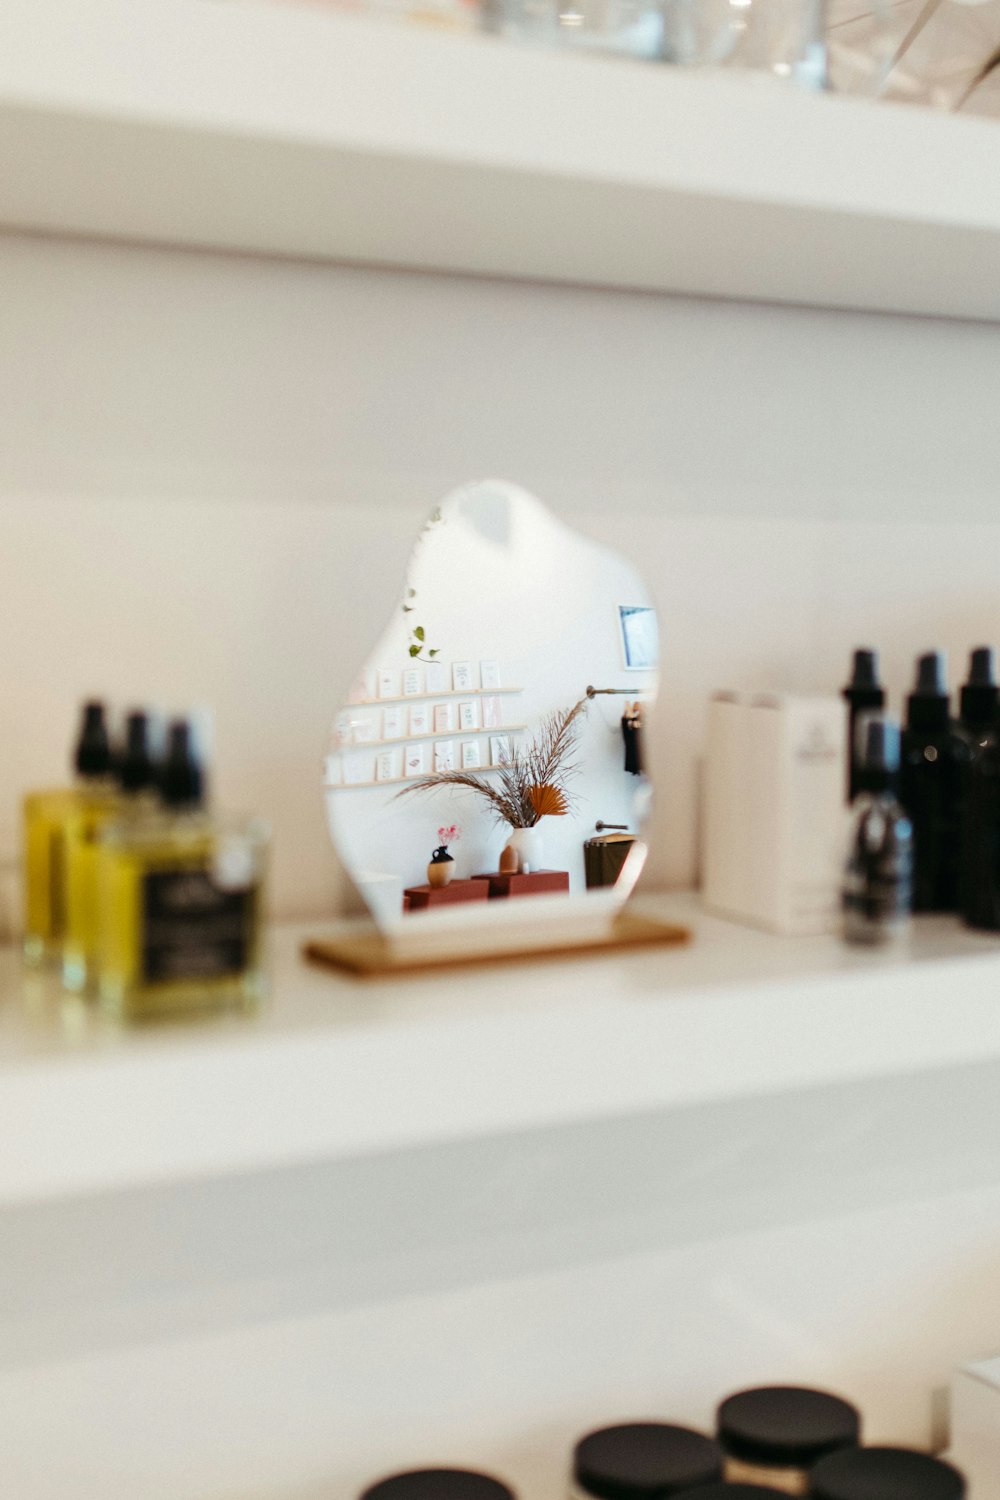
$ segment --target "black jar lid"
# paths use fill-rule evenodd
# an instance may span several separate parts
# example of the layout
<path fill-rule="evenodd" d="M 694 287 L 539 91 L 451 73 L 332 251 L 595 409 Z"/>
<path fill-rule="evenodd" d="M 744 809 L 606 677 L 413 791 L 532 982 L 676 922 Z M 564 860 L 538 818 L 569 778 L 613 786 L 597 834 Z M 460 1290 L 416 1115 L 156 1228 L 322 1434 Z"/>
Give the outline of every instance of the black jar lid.
<path fill-rule="evenodd" d="M 777 1496 L 781 1496 L 784 1500 L 788 1500 L 787 1492 L 773 1487 L 744 1482 L 716 1482 L 678 1493 L 672 1500 L 773 1500 Z"/>
<path fill-rule="evenodd" d="M 820 1461 L 809 1474 L 809 1494 L 827 1500 L 961 1500 L 965 1493 L 965 1481 L 961 1473 L 950 1464 L 921 1452 L 893 1447 L 869 1447 L 831 1453 Z"/>
<path fill-rule="evenodd" d="M 594 1431 L 584 1436 L 575 1446 L 573 1464 L 574 1479 L 578 1486 L 601 1500 L 653 1500 L 722 1479 L 723 1456 L 718 1444 L 706 1435 L 686 1427 L 654 1422 L 642 1422 L 612 1426 Z"/>
<path fill-rule="evenodd" d="M 363 1493 L 361 1500 L 514 1500 L 514 1494 L 506 1485 L 491 1476 L 474 1471 L 450 1468 L 440 1468 L 402 1472 L 377 1482 Z"/>
<path fill-rule="evenodd" d="M 719 1440 L 727 1453 L 752 1463 L 800 1468 L 808 1468 L 827 1453 L 857 1446 L 860 1434 L 860 1417 L 855 1407 L 841 1398 L 811 1388 L 774 1386 L 741 1391 L 723 1401 L 717 1413 Z"/>

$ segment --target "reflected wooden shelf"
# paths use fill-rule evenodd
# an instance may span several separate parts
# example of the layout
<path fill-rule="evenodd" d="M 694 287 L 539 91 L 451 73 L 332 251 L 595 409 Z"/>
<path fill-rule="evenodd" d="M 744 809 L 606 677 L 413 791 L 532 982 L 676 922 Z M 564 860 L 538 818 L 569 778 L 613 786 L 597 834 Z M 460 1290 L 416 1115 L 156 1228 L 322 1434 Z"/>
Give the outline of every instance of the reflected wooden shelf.
<path fill-rule="evenodd" d="M 464 729 L 458 728 L 451 730 L 368 741 L 362 741 L 337 747 L 331 754 L 355 751 L 366 751 L 415 743 L 453 739 L 459 740 L 500 735 L 527 730 L 528 725 L 524 723 L 515 723 L 486 728 Z"/>
<path fill-rule="evenodd" d="M 476 687 L 462 690 L 449 689 L 438 692 L 410 694 L 400 696 L 359 700 L 345 704 L 339 712 L 348 712 L 352 709 L 365 707 L 369 708 L 395 704 L 451 698 L 467 699 L 478 697 L 501 696 L 519 694 L 524 690 L 520 687 L 496 688 L 497 689 Z"/>

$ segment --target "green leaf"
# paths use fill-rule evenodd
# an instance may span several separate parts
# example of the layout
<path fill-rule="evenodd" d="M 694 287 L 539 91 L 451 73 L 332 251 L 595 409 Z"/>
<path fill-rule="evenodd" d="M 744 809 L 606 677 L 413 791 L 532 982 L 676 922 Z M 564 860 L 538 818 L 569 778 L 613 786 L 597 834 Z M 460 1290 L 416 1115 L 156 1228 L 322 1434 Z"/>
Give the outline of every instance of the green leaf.
<path fill-rule="evenodd" d="M 422 643 L 425 639 L 425 631 L 423 627 L 418 626 L 414 628 L 413 633 L 416 639 Z"/>
<path fill-rule="evenodd" d="M 407 593 L 407 597 L 411 598 L 416 597 L 416 589 L 412 587 L 408 587 Z"/>
<path fill-rule="evenodd" d="M 433 649 L 428 652 L 430 657 L 436 657 L 439 653 L 439 649 Z"/>
<path fill-rule="evenodd" d="M 409 650 L 409 654 L 411 658 L 419 655 L 419 647 L 416 645 L 410 645 Z"/>

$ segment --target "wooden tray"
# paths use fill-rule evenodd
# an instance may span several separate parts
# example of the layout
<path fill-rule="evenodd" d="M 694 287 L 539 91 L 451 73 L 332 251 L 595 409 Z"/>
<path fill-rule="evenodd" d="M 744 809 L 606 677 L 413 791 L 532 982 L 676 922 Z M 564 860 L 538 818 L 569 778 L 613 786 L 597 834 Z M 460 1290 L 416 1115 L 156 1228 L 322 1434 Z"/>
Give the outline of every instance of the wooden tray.
<path fill-rule="evenodd" d="M 692 936 L 689 928 L 626 912 L 617 916 L 608 931 L 593 938 L 582 936 L 574 942 L 561 941 L 555 945 L 518 948 L 512 935 L 501 947 L 497 934 L 484 929 L 481 948 L 477 949 L 465 938 L 460 952 L 420 955 L 395 951 L 389 941 L 373 926 L 304 944 L 303 955 L 309 962 L 364 978 L 410 975 L 442 969 L 578 957 L 657 946 L 673 946 L 687 943 Z"/>

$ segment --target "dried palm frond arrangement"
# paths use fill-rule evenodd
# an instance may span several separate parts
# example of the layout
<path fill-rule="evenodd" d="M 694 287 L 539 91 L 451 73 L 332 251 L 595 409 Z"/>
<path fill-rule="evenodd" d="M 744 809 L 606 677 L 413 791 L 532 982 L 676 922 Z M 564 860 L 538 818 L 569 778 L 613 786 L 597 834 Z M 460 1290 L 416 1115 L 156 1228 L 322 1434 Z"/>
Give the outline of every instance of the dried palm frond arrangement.
<path fill-rule="evenodd" d="M 397 796 L 425 793 L 446 786 L 469 790 L 483 799 L 497 822 L 516 829 L 534 827 L 544 816 L 564 816 L 572 810 L 572 797 L 566 785 L 577 772 L 574 756 L 581 717 L 587 707 L 588 699 L 584 697 L 570 708 L 554 712 L 543 720 L 534 738 L 525 745 L 512 747 L 508 758 L 495 768 L 497 780 L 495 786 L 482 775 L 458 770 L 441 772 L 422 777 L 403 789 Z"/>

